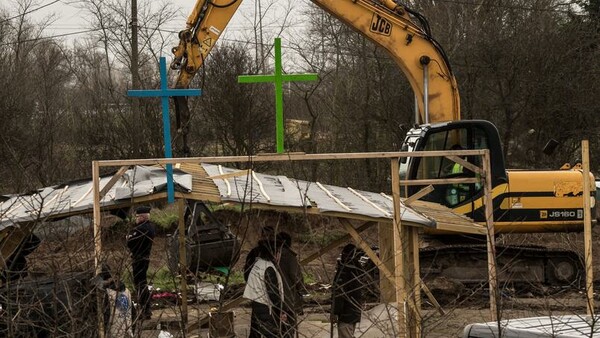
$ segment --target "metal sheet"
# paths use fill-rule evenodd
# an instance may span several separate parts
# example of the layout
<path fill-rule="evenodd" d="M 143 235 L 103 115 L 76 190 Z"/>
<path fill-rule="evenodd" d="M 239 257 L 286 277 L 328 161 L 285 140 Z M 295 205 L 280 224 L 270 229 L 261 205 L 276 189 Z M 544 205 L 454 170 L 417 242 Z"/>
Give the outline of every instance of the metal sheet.
<path fill-rule="evenodd" d="M 257 203 L 265 205 L 305 208 L 318 208 L 321 214 L 326 215 L 330 213 L 341 213 L 351 215 L 360 215 L 374 218 L 393 219 L 393 204 L 390 196 L 371 192 L 355 190 L 348 188 L 293 179 L 282 176 L 267 175 L 258 173 L 251 175 L 247 171 L 222 167 L 210 164 L 201 164 L 209 176 L 216 176 L 238 172 L 240 176 L 212 179 L 218 188 L 222 200 L 237 203 Z M 402 220 L 410 223 L 427 227 L 435 227 L 436 222 L 402 203 Z"/>
<path fill-rule="evenodd" d="M 62 215 L 71 214 L 79 212 L 91 212 L 93 207 L 92 180 L 80 180 L 40 189 L 32 194 L 15 195 L 0 204 L 0 230 L 10 226 L 25 222 L 38 220 L 42 221 L 48 218 L 58 218 Z M 136 166 L 125 173 L 107 193 L 101 201 L 101 207 L 117 205 L 120 200 L 149 195 L 166 190 L 166 170 L 159 167 Z M 192 176 L 179 170 L 174 170 L 174 180 L 177 191 L 190 192 L 192 188 Z M 112 176 L 107 176 L 100 179 L 101 188 L 109 182 Z"/>
<path fill-rule="evenodd" d="M 520 318 L 500 321 L 500 323 L 494 322 L 471 324 L 464 329 L 463 338 L 486 338 L 499 337 L 498 329 L 500 327 L 502 331 L 501 336 L 507 338 L 539 338 L 544 337 L 567 338 L 576 338 L 591 337 L 600 334 L 600 328 L 597 324 L 600 318 L 597 316 L 593 318 L 589 316 L 581 315 L 567 315 L 563 316 L 550 316 L 526 318 Z"/>

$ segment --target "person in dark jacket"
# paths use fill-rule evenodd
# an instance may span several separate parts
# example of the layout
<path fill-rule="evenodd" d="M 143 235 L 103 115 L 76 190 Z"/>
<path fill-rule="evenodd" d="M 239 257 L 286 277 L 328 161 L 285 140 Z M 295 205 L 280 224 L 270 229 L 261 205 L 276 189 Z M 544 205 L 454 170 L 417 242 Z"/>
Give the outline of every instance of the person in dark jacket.
<path fill-rule="evenodd" d="M 150 255 L 156 230 L 156 225 L 149 220 L 151 207 L 143 206 L 137 208 L 135 212 L 135 226 L 127 236 L 127 245 L 131 253 L 132 261 L 133 279 L 137 295 L 138 302 L 140 305 L 140 314 L 138 317 L 144 319 L 150 319 L 152 314 L 150 306 L 150 295 L 147 284 L 147 272 L 149 265 Z"/>
<path fill-rule="evenodd" d="M 247 281 L 250 272 L 257 258 L 260 249 L 258 245 L 250 250 L 247 255 L 244 266 L 244 280 Z M 275 239 L 275 229 L 271 226 L 266 226 L 261 229 L 261 237 L 259 241 L 267 241 L 271 244 Z"/>
<path fill-rule="evenodd" d="M 287 323 L 287 316 L 286 314 L 289 310 L 285 308 L 283 285 L 283 280 L 278 270 L 276 258 L 279 253 L 277 249 L 273 253 L 273 248 L 276 248 L 276 244 L 262 239 L 257 246 L 257 257 L 249 274 L 243 296 L 245 298 L 251 300 L 251 331 L 249 337 L 278 338 L 282 336 L 281 329 L 283 324 Z"/>
<path fill-rule="evenodd" d="M 283 328 L 283 336 L 287 338 L 292 338 L 296 336 L 297 324 L 297 315 L 303 314 L 303 303 L 302 294 L 304 290 L 304 285 L 303 281 L 302 270 L 298 260 L 297 255 L 292 249 L 292 238 L 290 234 L 286 232 L 279 232 L 276 236 L 276 245 L 281 248 L 279 263 L 278 267 L 282 277 L 284 285 L 284 291 L 286 308 L 291 311 L 287 314 L 287 324 Z"/>
<path fill-rule="evenodd" d="M 338 334 L 338 338 L 345 338 L 354 337 L 354 332 L 356 327 L 356 323 L 360 322 L 363 299 L 362 289 L 363 285 L 361 281 L 363 273 L 359 260 L 362 255 L 362 251 L 357 248 L 352 244 L 348 244 L 342 250 L 340 259 L 338 261 L 332 288 L 332 322 L 337 322 Z"/>

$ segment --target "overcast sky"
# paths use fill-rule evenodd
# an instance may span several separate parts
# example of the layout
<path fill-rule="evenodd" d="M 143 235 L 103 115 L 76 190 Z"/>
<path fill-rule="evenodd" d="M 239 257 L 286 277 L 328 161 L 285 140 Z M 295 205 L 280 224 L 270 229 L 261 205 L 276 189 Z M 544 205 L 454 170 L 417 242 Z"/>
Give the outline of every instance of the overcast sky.
<path fill-rule="evenodd" d="M 40 22 L 49 16 L 53 16 L 52 24 L 47 29 L 45 36 L 65 35 L 64 39 L 67 43 L 84 35 L 78 33 L 90 28 L 85 18 L 86 12 L 80 9 L 82 3 L 86 0 L 19 0 L 23 1 L 33 1 L 27 15 L 35 21 Z M 223 34 L 221 40 L 244 40 L 244 31 L 248 37 L 248 31 L 252 30 L 252 22 L 255 9 L 256 0 L 245 0 Z M 295 34 L 305 25 L 302 12 L 306 9 L 309 0 L 292 1 L 288 0 L 262 0 L 265 8 L 268 1 L 275 1 L 278 6 L 271 6 L 272 13 L 291 5 L 294 14 L 290 16 L 291 26 L 285 29 L 282 35 L 283 43 L 285 47 L 285 39 Z M 138 0 L 138 6 L 148 2 L 154 5 L 161 3 L 172 4 L 178 13 L 175 19 L 164 27 L 167 30 L 177 32 L 185 27 L 185 22 L 196 1 L 192 0 L 165 0 L 161 1 L 153 0 Z M 262 25 L 278 32 L 278 26 L 285 24 L 275 15 L 270 15 Z M 10 16 L 17 14 L 16 4 L 18 0 L 0 0 L 0 7 L 8 11 Z M 176 39 L 176 33 L 173 38 Z"/>

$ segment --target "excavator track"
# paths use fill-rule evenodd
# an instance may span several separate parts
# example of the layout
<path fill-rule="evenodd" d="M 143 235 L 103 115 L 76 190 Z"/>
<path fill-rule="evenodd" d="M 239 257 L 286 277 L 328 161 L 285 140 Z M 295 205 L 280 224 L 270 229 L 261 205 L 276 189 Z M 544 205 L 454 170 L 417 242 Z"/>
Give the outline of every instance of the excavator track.
<path fill-rule="evenodd" d="M 531 246 L 514 246 L 496 245 L 496 252 L 498 283 L 505 283 L 542 284 L 548 286 L 563 286 L 579 287 L 584 279 L 584 272 L 583 259 L 574 251 Z M 420 270 L 422 278 L 435 278 L 441 276 L 447 277 L 465 284 L 486 283 L 488 279 L 487 264 L 487 248 L 485 244 L 461 244 L 459 245 L 447 245 L 423 248 L 420 251 Z"/>

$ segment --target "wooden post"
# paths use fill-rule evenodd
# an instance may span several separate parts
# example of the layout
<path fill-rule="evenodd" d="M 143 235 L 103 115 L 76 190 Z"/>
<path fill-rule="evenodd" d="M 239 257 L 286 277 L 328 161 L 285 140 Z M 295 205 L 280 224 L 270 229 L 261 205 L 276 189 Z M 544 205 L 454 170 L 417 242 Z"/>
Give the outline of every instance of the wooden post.
<path fill-rule="evenodd" d="M 583 199 L 584 221 L 584 258 L 586 274 L 587 315 L 594 316 L 594 299 L 593 276 L 592 253 L 592 231 L 591 216 L 590 185 L 590 175 L 589 170 L 590 166 L 589 159 L 589 144 L 588 140 L 582 140 L 582 155 L 583 177 Z"/>
<path fill-rule="evenodd" d="M 413 320 L 409 321 L 409 324 L 414 325 L 415 337 L 421 337 L 421 280 L 420 273 L 419 250 L 419 229 L 415 227 L 408 227 L 408 244 L 409 250 L 408 250 L 411 260 L 409 265 L 411 274 L 411 285 L 412 289 L 411 296 L 411 301 L 413 305 L 412 309 L 413 311 L 412 315 L 414 316 Z"/>
<path fill-rule="evenodd" d="M 492 179 L 491 174 L 490 155 L 489 150 L 485 150 L 483 157 L 483 164 L 485 181 L 484 190 L 484 197 L 487 233 L 488 274 L 491 321 L 497 321 L 500 309 L 497 302 L 498 298 L 497 276 L 496 261 L 495 238 L 495 233 L 493 217 Z"/>
<path fill-rule="evenodd" d="M 394 210 L 393 231 L 394 255 L 395 269 L 394 269 L 396 288 L 396 296 L 398 315 L 398 335 L 406 338 L 409 333 L 407 329 L 408 308 L 407 303 L 407 294 L 404 276 L 405 268 L 404 239 L 401 224 L 400 188 L 399 177 L 399 170 L 398 159 L 391 159 L 392 194 Z"/>
<path fill-rule="evenodd" d="M 187 296 L 187 270 L 185 236 L 185 216 L 186 206 L 185 199 L 178 199 L 178 212 L 179 216 L 178 221 L 178 232 L 179 254 L 179 261 L 181 280 L 180 284 L 181 292 L 181 316 L 184 328 L 187 324 L 188 319 Z"/>
<path fill-rule="evenodd" d="M 357 246 L 361 248 L 379 269 L 387 278 L 393 281 L 394 277 L 391 271 L 387 269 L 375 252 L 371 248 L 366 241 L 363 240 L 353 227 L 351 223 L 347 219 L 339 218 L 340 223 L 345 227 L 348 232 L 352 237 Z"/>
<path fill-rule="evenodd" d="M 94 256 L 95 276 L 100 276 L 102 269 L 100 260 L 100 256 L 102 251 L 101 232 L 100 192 L 100 184 L 99 163 L 93 160 L 92 165 L 93 201 L 93 222 L 94 230 L 93 228 L 94 242 Z M 98 331 L 98 335 L 100 338 L 104 338 L 105 334 L 104 329 L 104 325 L 103 296 L 103 291 L 98 288 L 96 292 Z"/>
<path fill-rule="evenodd" d="M 379 256 L 385 267 L 394 275 L 394 264 L 393 237 L 394 239 L 393 230 L 393 224 L 380 222 L 378 224 Z M 384 274 L 380 274 L 380 301 L 383 303 L 392 303 L 396 301 L 395 281 L 390 281 Z"/>

